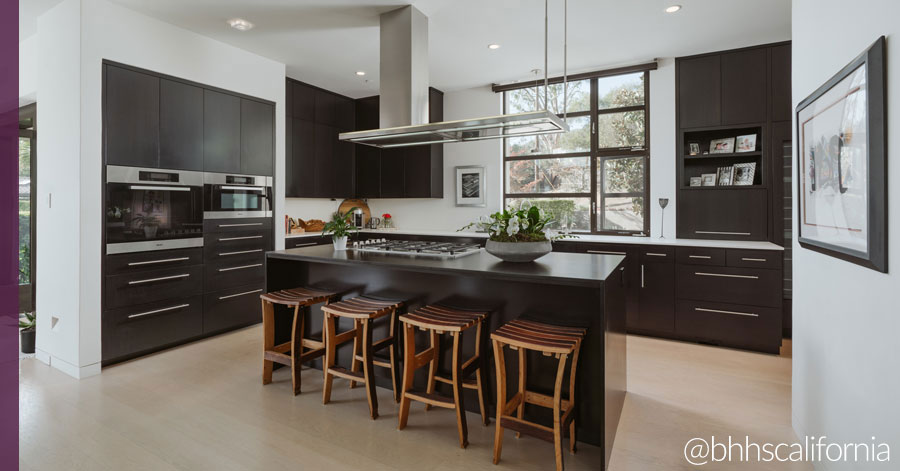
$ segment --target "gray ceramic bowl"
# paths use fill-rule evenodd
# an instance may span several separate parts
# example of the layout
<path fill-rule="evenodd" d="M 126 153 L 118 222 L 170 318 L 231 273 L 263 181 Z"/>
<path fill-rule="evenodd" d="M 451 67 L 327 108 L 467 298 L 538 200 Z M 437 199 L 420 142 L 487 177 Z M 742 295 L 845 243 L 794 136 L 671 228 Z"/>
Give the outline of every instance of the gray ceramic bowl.
<path fill-rule="evenodd" d="M 485 248 L 488 253 L 505 261 L 510 262 L 531 262 L 551 252 L 552 248 L 551 241 L 531 242 L 499 242 L 488 240 Z"/>

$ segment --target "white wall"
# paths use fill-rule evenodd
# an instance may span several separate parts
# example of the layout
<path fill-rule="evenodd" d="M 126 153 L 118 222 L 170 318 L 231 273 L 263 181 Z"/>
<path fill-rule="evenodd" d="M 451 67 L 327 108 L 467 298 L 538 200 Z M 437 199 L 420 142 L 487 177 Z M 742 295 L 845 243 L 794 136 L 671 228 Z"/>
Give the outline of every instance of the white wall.
<path fill-rule="evenodd" d="M 33 35 L 19 42 L 19 65 L 18 69 L 19 77 L 19 107 L 32 103 L 36 100 L 37 76 L 37 62 L 38 40 L 37 35 Z"/>
<path fill-rule="evenodd" d="M 61 316 L 74 321 L 59 324 L 52 335 L 39 335 L 38 348 L 50 353 L 52 365 L 59 360 L 76 366 L 78 371 L 67 371 L 77 377 L 99 372 L 101 318 L 100 314 L 102 202 L 102 129 L 101 122 L 102 60 L 107 59 L 183 78 L 276 102 L 276 168 L 284 168 L 284 65 L 101 0 L 68 0 L 39 19 L 39 63 L 38 112 L 41 152 L 38 185 L 38 197 L 55 190 L 53 211 L 45 211 L 38 223 L 38 268 L 39 284 L 37 302 L 39 315 Z M 78 112 L 66 122 L 44 127 L 61 117 L 52 109 L 73 100 Z M 51 173 L 58 173 L 66 186 L 54 189 L 41 169 L 59 164 L 65 171 L 50 169 Z M 57 284 L 71 284 L 80 279 L 76 292 L 60 296 L 49 288 Z M 278 175 L 275 213 L 283 215 L 283 175 Z M 65 247 L 66 264 L 51 258 L 56 246 Z M 58 345 L 75 346 L 76 351 L 54 352 Z M 53 64 L 59 50 L 64 51 L 64 64 Z M 73 274 L 49 268 L 54 265 L 76 270 Z M 61 224 L 56 215 L 73 220 L 74 224 Z M 64 37 L 50 26 L 71 32 Z M 65 153 L 52 152 L 55 147 L 64 147 Z M 57 207 L 57 201 L 65 201 L 66 208 Z M 55 88 L 60 89 L 59 94 L 47 94 Z M 283 244 L 279 228 L 278 246 Z M 38 211 L 39 217 L 44 209 L 43 202 Z"/>
<path fill-rule="evenodd" d="M 889 219 L 890 274 L 883 274 L 802 248 L 794 242 L 793 353 L 793 382 L 792 403 L 793 425 L 798 436 L 827 436 L 829 442 L 867 442 L 889 442 L 895 457 L 900 448 L 900 360 L 900 316 L 897 311 L 900 304 L 900 230 L 896 230 L 900 215 L 900 164 L 888 163 Z M 793 100 L 796 105 L 864 50 L 882 34 L 887 36 L 888 114 L 888 150 L 900 148 L 900 45 L 896 42 L 900 31 L 900 4 L 894 0 L 860 0 L 849 6 L 845 0 L 793 0 Z M 828 463 L 817 468 L 831 470 L 896 469 L 896 465 L 880 467 L 854 463 Z"/>

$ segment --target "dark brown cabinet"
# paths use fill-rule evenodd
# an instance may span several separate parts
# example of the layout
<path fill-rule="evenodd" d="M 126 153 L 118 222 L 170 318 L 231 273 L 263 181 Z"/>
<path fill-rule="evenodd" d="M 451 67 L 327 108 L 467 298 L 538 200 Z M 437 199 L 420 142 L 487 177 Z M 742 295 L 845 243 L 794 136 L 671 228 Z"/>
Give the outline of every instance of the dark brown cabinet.
<path fill-rule="evenodd" d="M 241 98 L 241 111 L 240 138 L 241 152 L 240 156 L 241 166 L 240 172 L 244 174 L 273 176 L 275 135 L 274 124 L 274 106 L 270 104 Z"/>
<path fill-rule="evenodd" d="M 772 121 L 789 121 L 792 119 L 791 60 L 791 44 L 786 44 L 777 46 L 771 48 L 771 66 L 770 71 L 771 75 L 770 79 L 771 87 L 771 110 L 770 112 Z"/>
<path fill-rule="evenodd" d="M 713 126 L 721 125 L 721 59 L 717 54 L 682 60 L 678 64 L 677 71 L 679 111 L 681 127 L 686 128 Z"/>
<path fill-rule="evenodd" d="M 675 290 L 674 271 L 674 252 L 671 247 L 651 247 L 639 247 L 640 259 L 639 311 L 636 326 L 638 330 L 668 333 L 674 331 L 674 294 Z"/>
<path fill-rule="evenodd" d="M 159 168 L 176 169 L 203 171 L 203 88 L 167 79 L 160 79 L 160 115 L 159 119 L 160 135 Z"/>
<path fill-rule="evenodd" d="M 241 99 L 235 96 L 211 90 L 204 90 L 204 132 L 203 151 L 204 171 L 226 173 L 241 173 L 241 151 L 240 147 L 241 129 Z"/>
<path fill-rule="evenodd" d="M 697 189 L 680 191 L 678 198 L 678 217 L 676 222 L 678 237 L 700 239 L 723 239 L 757 241 L 767 240 L 768 215 L 767 206 L 767 193 L 765 189 L 725 189 L 716 188 L 707 190 Z"/>
<path fill-rule="evenodd" d="M 301 119 L 293 119 L 292 124 L 290 154 L 290 171 L 286 173 L 286 195 L 294 197 L 312 197 L 316 194 L 315 181 L 315 122 Z"/>
<path fill-rule="evenodd" d="M 159 166 L 160 112 L 160 78 L 136 71 L 105 64 L 105 101 L 104 106 L 105 150 L 106 164 L 155 168 Z"/>
<path fill-rule="evenodd" d="M 765 122 L 767 114 L 767 62 L 768 52 L 766 48 L 758 48 L 723 54 L 721 58 L 722 90 L 722 125 L 733 125 Z"/>

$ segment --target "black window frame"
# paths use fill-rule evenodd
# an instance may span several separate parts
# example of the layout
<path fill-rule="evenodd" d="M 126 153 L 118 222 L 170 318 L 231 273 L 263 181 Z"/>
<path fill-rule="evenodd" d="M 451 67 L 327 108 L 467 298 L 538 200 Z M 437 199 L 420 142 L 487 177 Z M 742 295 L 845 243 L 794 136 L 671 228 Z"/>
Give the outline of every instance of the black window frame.
<path fill-rule="evenodd" d="M 508 156 L 506 139 L 504 139 L 502 154 L 503 180 L 503 205 L 505 209 L 508 199 L 571 198 L 588 198 L 590 202 L 590 227 L 588 231 L 579 230 L 572 233 L 610 235 L 650 236 L 650 105 L 649 72 L 657 67 L 653 66 L 638 66 L 637 70 L 624 69 L 612 71 L 599 71 L 570 77 L 570 81 L 590 80 L 590 109 L 586 111 L 568 112 L 568 117 L 572 118 L 590 116 L 590 148 L 588 152 L 575 152 L 555 154 L 534 154 L 514 156 Z M 507 163 L 512 161 L 568 158 L 587 157 L 590 162 L 591 181 L 590 192 L 548 193 L 509 193 L 507 177 Z M 643 111 L 644 123 L 644 145 L 640 147 L 599 148 L 599 142 L 597 130 L 600 115 L 622 113 L 630 111 Z M 643 104 L 612 108 L 598 109 L 598 80 L 606 77 L 635 74 L 637 72 L 643 72 L 644 100 Z M 599 171 L 605 161 L 614 159 L 639 157 L 643 159 L 644 173 L 643 192 L 617 193 L 598 191 L 604 188 L 603 175 Z M 607 199 L 618 197 L 642 197 L 644 209 L 642 230 L 612 230 L 603 228 L 604 219 L 603 204 Z M 503 87 L 494 87 L 494 91 L 503 92 L 503 113 L 508 111 L 507 91 L 544 84 L 540 81 L 517 86 Z M 562 82 L 562 77 L 555 77 L 548 82 L 554 85 Z"/>

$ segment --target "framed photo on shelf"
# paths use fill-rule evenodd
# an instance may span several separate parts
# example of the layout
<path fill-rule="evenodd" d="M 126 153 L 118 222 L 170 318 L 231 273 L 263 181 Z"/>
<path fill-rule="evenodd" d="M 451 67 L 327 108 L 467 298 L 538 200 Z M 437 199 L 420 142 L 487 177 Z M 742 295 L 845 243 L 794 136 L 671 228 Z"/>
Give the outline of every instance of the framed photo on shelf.
<path fill-rule="evenodd" d="M 734 149 L 735 137 L 727 138 L 715 139 L 711 140 L 709 154 L 734 153 Z"/>
<path fill-rule="evenodd" d="M 732 184 L 736 186 L 748 186 L 753 185 L 755 174 L 756 162 L 749 163 L 739 163 L 734 165 L 733 179 Z"/>
<path fill-rule="evenodd" d="M 702 185 L 702 177 L 690 177 L 690 186 L 693 187 L 697 187 Z"/>
<path fill-rule="evenodd" d="M 736 137 L 736 148 L 735 152 L 739 153 L 746 152 L 752 152 L 756 150 L 756 144 L 757 134 L 749 134 Z"/>
<path fill-rule="evenodd" d="M 702 174 L 701 177 L 701 186 L 716 186 L 716 174 L 714 173 L 709 173 L 707 174 Z"/>
<path fill-rule="evenodd" d="M 888 273 L 887 206 L 887 156 L 885 36 L 882 37 L 799 104 L 796 111 L 798 154 L 797 176 L 798 180 L 798 241 L 802 248 L 815 251 L 884 273 Z"/>
<path fill-rule="evenodd" d="M 734 170 L 734 166 L 729 166 L 725 167 L 719 167 L 717 173 L 717 177 L 716 182 L 717 186 L 731 186 L 733 177 Z"/>
<path fill-rule="evenodd" d="M 485 166 L 455 166 L 456 174 L 456 206 L 479 207 L 486 207 L 486 189 Z"/>
<path fill-rule="evenodd" d="M 689 155 L 695 156 L 700 154 L 700 144 L 695 142 L 691 142 L 693 143 L 689 143 Z"/>

